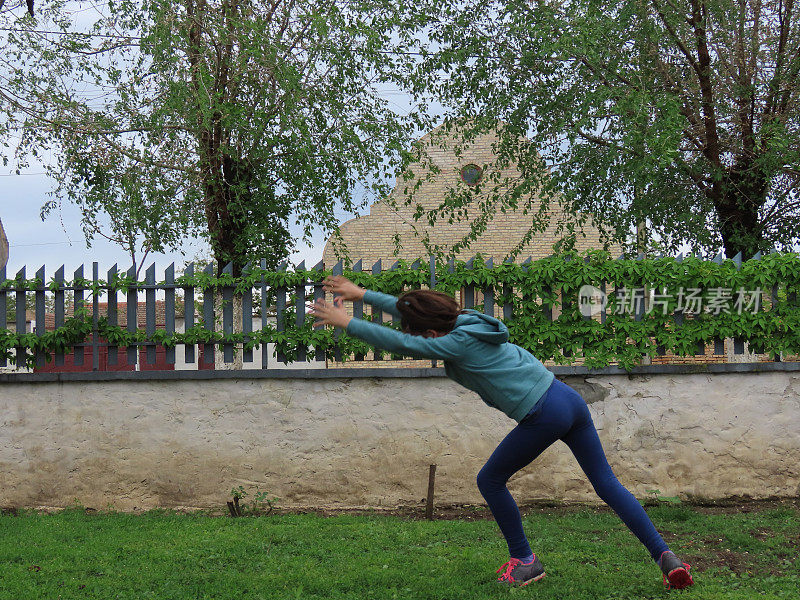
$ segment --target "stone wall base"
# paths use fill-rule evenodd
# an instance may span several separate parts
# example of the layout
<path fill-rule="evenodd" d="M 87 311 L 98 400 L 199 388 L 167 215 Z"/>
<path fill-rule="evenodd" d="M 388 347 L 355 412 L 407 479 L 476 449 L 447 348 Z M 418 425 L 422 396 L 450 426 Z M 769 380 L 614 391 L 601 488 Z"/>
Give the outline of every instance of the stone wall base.
<path fill-rule="evenodd" d="M 0 383 L 0 507 L 68 506 L 74 504 L 103 509 L 129 510 L 162 507 L 224 507 L 232 488 L 242 486 L 251 496 L 261 490 L 279 498 L 281 507 L 386 507 L 417 505 L 426 495 L 429 464 L 437 464 L 436 497 L 440 503 L 482 503 L 474 478 L 492 450 L 516 423 L 482 403 L 476 395 L 441 377 L 377 378 L 326 379 L 268 378 L 201 380 Z M 639 498 L 660 494 L 695 499 L 788 497 L 800 495 L 800 372 L 571 376 L 563 379 L 578 390 L 588 403 L 609 461 L 619 479 Z M 509 488 L 521 504 L 536 500 L 599 502 L 565 444 L 558 442 L 511 479 Z"/>

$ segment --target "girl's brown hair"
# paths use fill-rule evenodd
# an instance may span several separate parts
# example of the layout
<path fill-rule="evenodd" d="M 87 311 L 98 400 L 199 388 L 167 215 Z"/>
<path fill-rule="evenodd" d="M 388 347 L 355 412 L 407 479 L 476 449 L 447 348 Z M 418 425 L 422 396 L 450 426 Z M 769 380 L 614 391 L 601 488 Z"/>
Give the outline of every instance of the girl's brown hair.
<path fill-rule="evenodd" d="M 412 290 L 402 294 L 399 298 L 396 306 L 401 315 L 401 326 L 403 331 L 415 335 L 421 335 L 430 330 L 444 333 L 448 333 L 454 328 L 457 316 L 463 312 L 453 297 L 441 292 L 430 290 Z"/>

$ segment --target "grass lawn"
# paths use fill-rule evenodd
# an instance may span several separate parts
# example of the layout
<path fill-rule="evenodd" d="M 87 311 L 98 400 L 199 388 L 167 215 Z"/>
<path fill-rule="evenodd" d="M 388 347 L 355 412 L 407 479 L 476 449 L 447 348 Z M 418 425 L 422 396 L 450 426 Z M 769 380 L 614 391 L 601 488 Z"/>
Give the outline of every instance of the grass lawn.
<path fill-rule="evenodd" d="M 659 571 L 643 548 L 612 513 L 597 510 L 530 512 L 525 518 L 526 530 L 548 573 L 546 578 L 525 588 L 509 589 L 495 582 L 495 572 L 508 553 L 493 521 L 482 518 L 428 522 L 381 515 L 355 516 L 279 515 L 237 518 L 157 512 L 144 514 L 88 514 L 78 509 L 52 514 L 25 513 L 0 515 L 0 599 L 237 599 L 451 599 L 527 598 L 568 600 L 665 598 L 672 597 L 707 599 L 800 598 L 800 564 L 794 559 L 800 550 L 800 511 L 795 506 L 719 515 L 681 505 L 649 508 L 648 512 L 678 555 L 692 563 L 696 585 L 685 591 L 664 591 Z"/>

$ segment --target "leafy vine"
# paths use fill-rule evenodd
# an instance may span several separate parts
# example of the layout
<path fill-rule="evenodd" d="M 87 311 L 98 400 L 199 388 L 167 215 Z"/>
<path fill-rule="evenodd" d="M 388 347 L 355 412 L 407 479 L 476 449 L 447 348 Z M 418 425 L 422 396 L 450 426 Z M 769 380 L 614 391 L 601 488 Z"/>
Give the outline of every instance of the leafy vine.
<path fill-rule="evenodd" d="M 679 261 L 673 257 L 613 260 L 602 251 L 591 251 L 585 255 L 563 254 L 524 264 L 505 263 L 490 266 L 478 257 L 471 262 L 437 263 L 435 288 L 454 295 L 466 290 L 478 290 L 477 310 L 489 309 L 485 298 L 491 298 L 499 314 L 505 314 L 512 341 L 530 351 L 540 359 L 565 364 L 580 356 L 587 367 L 602 367 L 614 362 L 626 369 L 641 363 L 643 357 L 668 352 L 683 356 L 694 354 L 699 345 L 726 338 L 746 339 L 754 350 L 774 356 L 800 353 L 800 306 L 796 295 L 800 282 L 800 261 L 797 254 L 770 254 L 738 264 L 730 260 L 715 262 L 688 256 Z M 310 315 L 297 326 L 293 308 L 284 314 L 282 331 L 265 320 L 262 328 L 251 333 L 224 334 L 202 324 L 180 333 L 158 330 L 150 337 L 143 330 L 130 331 L 99 318 L 96 332 L 108 345 L 123 346 L 151 343 L 171 347 L 181 344 L 232 344 L 249 350 L 270 342 L 290 362 L 304 355 L 310 360 L 318 350 L 330 359 L 364 354 L 370 349 L 364 342 L 326 329 L 314 329 Z M 245 270 L 239 278 L 226 273 L 216 276 L 203 272 L 177 277 L 172 288 L 219 291 L 226 288 L 239 295 L 253 289 L 288 294 L 288 306 L 294 307 L 296 289 L 308 290 L 333 272 L 329 269 L 305 269 L 290 271 L 267 271 L 256 267 Z M 86 342 L 95 331 L 90 312 L 84 307 L 57 329 L 40 335 L 0 329 L 0 355 L 12 362 L 33 366 L 37 352 L 48 357 Z M 396 268 L 375 273 L 345 269 L 343 274 L 362 287 L 394 295 L 430 284 L 430 263 L 399 261 Z M 150 288 L 154 286 L 121 274 L 108 281 L 77 279 L 70 282 L 12 279 L 0 281 L 0 294 L 78 289 L 93 295 Z M 749 311 L 701 311 L 680 320 L 680 290 L 720 290 L 758 292 L 759 306 Z M 582 314 L 578 300 L 582 286 L 605 286 L 608 301 L 603 318 Z M 658 310 L 626 310 L 620 290 L 645 290 L 652 297 L 659 296 Z M 164 281 L 154 287 L 169 287 Z"/>

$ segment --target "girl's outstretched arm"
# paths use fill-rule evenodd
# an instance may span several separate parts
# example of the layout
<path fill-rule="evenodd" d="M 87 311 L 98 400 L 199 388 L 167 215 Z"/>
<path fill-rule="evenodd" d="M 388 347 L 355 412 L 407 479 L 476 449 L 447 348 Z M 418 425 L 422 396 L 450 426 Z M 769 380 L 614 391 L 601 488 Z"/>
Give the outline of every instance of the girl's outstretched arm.
<path fill-rule="evenodd" d="M 400 314 L 396 307 L 397 297 L 386 294 L 365 289 L 357 286 L 343 276 L 328 276 L 323 282 L 323 289 L 327 292 L 332 292 L 346 300 L 351 301 L 355 301 L 360 300 L 375 307 L 381 311 L 400 318 Z"/>
<path fill-rule="evenodd" d="M 345 329 L 348 333 L 365 341 L 371 345 L 391 352 L 417 358 L 453 360 L 463 356 L 469 341 L 466 336 L 457 331 L 438 337 L 429 338 L 405 333 L 361 319 L 355 319 L 347 314 L 343 306 L 343 298 L 335 298 L 333 305 L 323 300 L 317 300 L 311 308 L 311 312 L 317 319 L 314 326 L 331 325 Z"/>
<path fill-rule="evenodd" d="M 357 301 L 362 299 L 367 290 L 356 285 L 346 278 L 342 276 L 327 276 L 323 282 L 323 287 L 324 291 L 333 293 L 348 301 Z"/>
<path fill-rule="evenodd" d="M 343 306 L 344 301 L 344 297 L 337 297 L 332 304 L 328 303 L 323 299 L 318 300 L 310 307 L 310 311 L 317 319 L 314 324 L 314 328 L 326 325 L 331 325 L 345 329 L 353 318 L 352 316 L 348 315 Z"/>
<path fill-rule="evenodd" d="M 384 326 L 361 319 L 350 319 L 345 328 L 347 333 L 363 340 L 373 346 L 398 354 L 415 358 L 421 358 L 451 360 L 456 360 L 462 357 L 468 352 L 467 347 L 470 343 L 469 336 L 457 330 L 438 337 L 427 337 L 409 334 Z"/>

